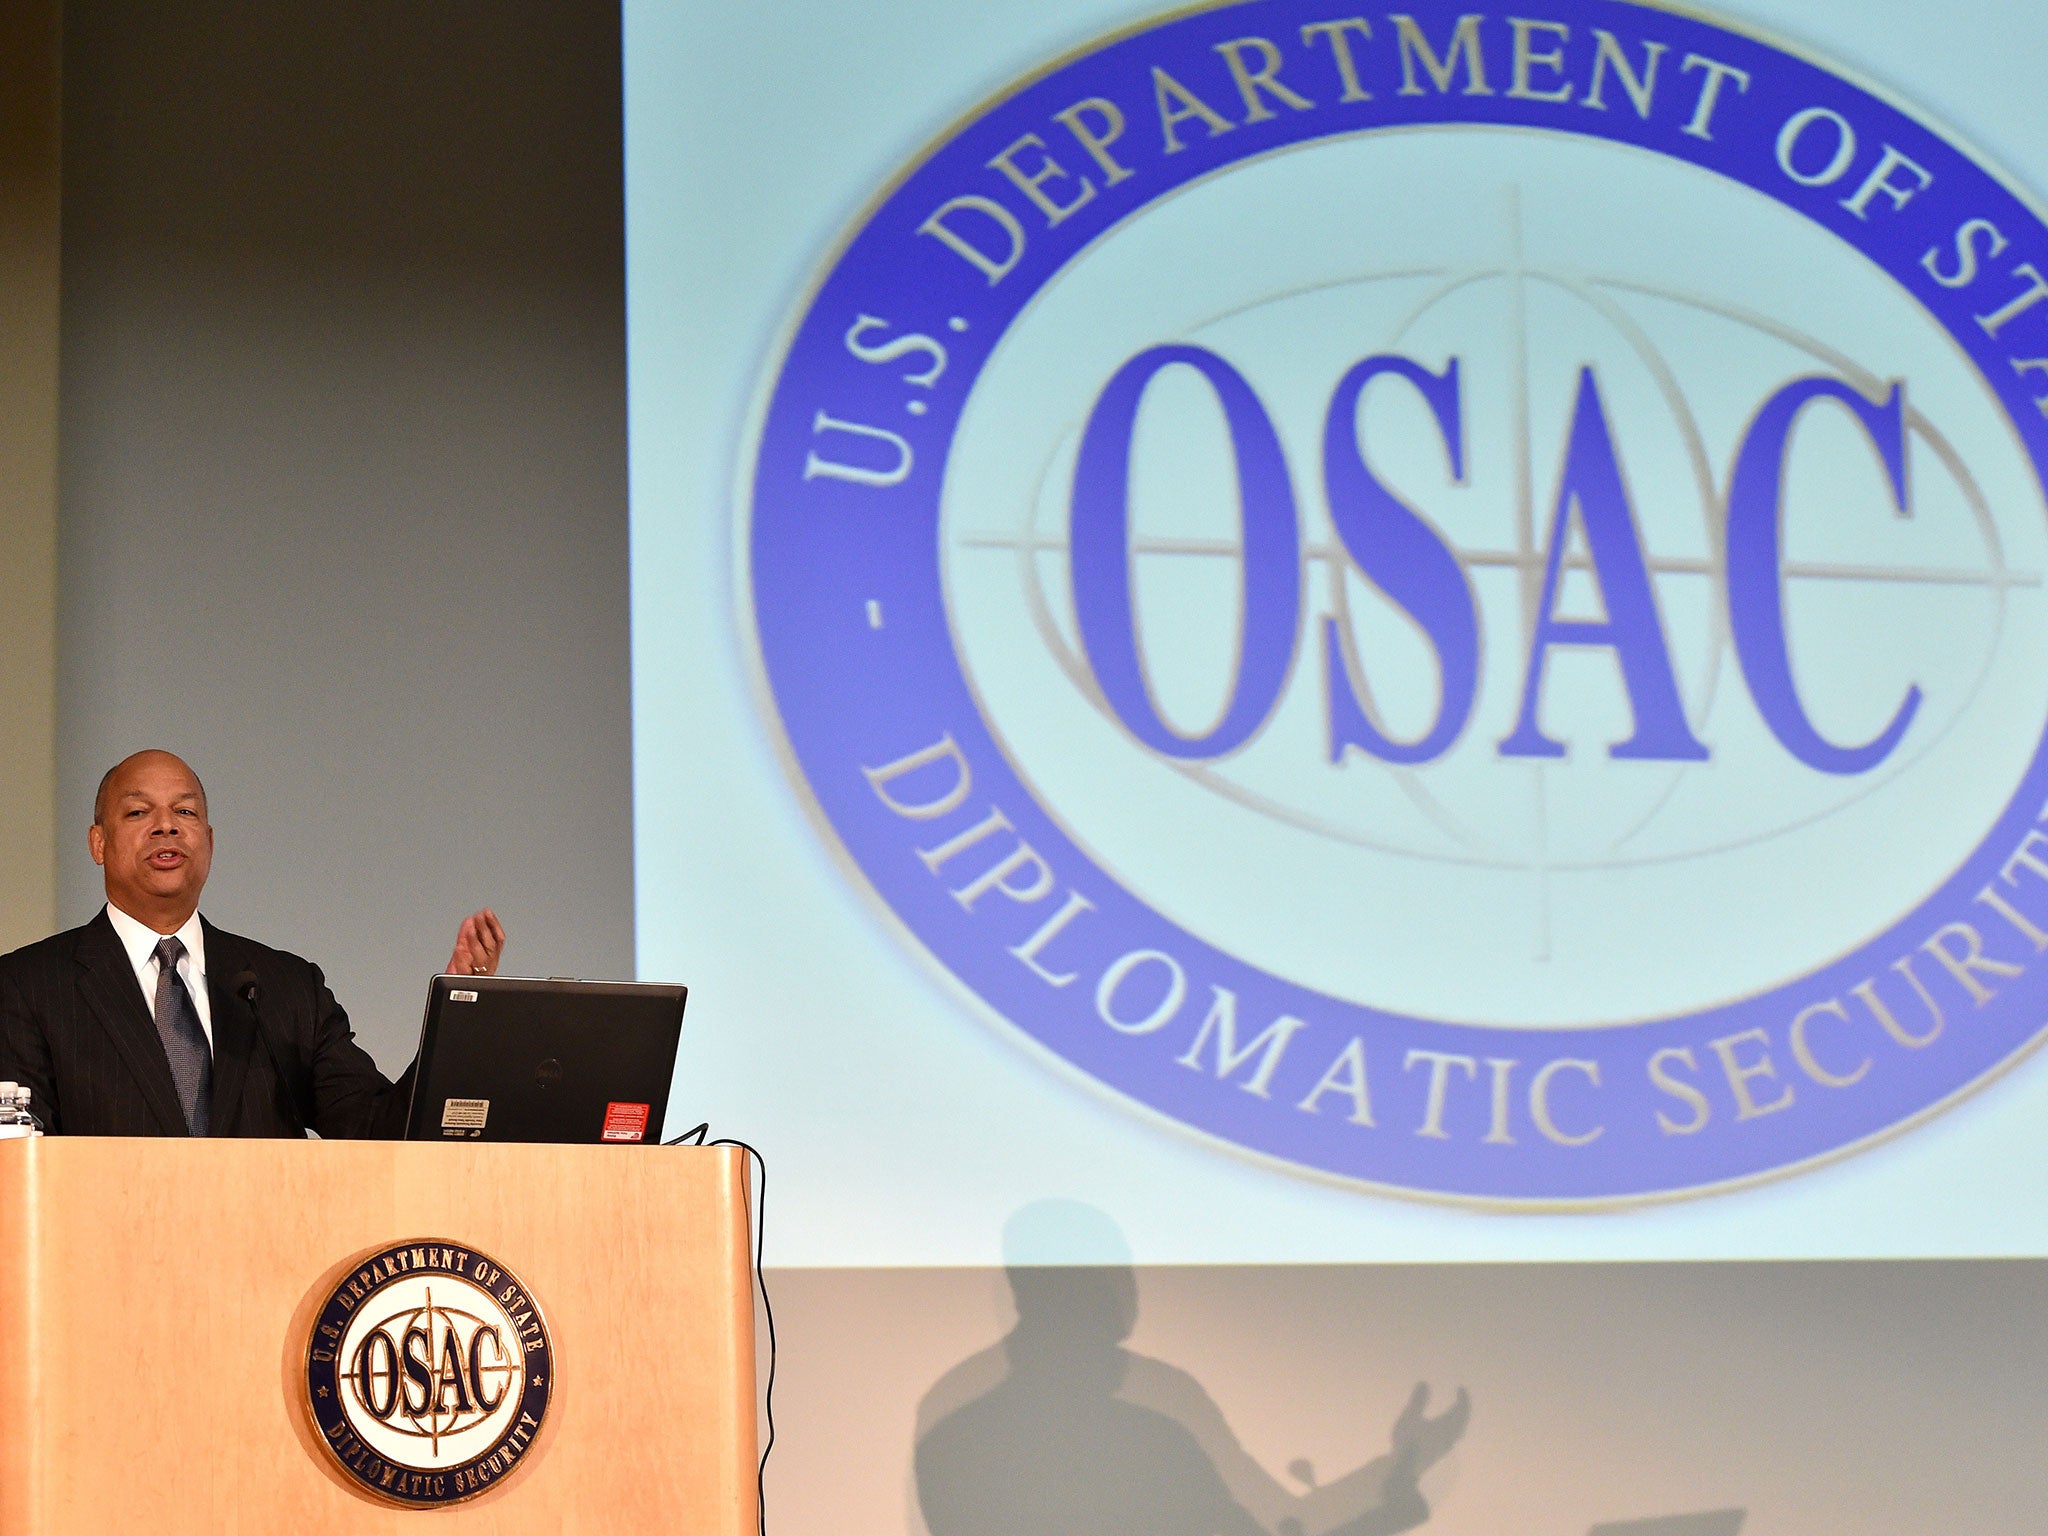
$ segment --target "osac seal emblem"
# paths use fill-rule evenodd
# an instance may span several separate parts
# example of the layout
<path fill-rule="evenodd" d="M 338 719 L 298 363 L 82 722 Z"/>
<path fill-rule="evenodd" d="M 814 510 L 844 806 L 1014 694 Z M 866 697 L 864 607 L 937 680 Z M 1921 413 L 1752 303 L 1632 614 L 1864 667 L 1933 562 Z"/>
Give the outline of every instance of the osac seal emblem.
<path fill-rule="evenodd" d="M 1512 1203 L 1620 1201 L 1739 1183 L 1844 1152 L 1941 1107 L 2030 1048 L 2048 1013 L 2048 498 L 2048 228 L 2012 185 L 1909 110 L 1822 64 L 1715 21 L 1614 0 L 1574 0 L 1509 15 L 1417 4 L 1386 11 L 1272 0 L 1179 14 L 1082 51 L 977 111 L 886 191 L 827 266 L 776 363 L 746 467 L 745 585 L 761 670 L 797 775 L 869 884 L 920 945 L 1006 1022 L 1114 1092 L 1249 1152 L 1388 1189 Z"/>
<path fill-rule="evenodd" d="M 525 1286 L 500 1264 L 472 1250 L 439 1240 L 403 1242 L 366 1256 L 339 1280 L 316 1315 L 307 1354 L 307 1403 L 317 1436 L 344 1474 L 370 1495 L 404 1506 L 427 1507 L 470 1499 L 494 1486 L 523 1462 L 545 1422 L 553 1381 L 552 1345 L 540 1308 Z"/>

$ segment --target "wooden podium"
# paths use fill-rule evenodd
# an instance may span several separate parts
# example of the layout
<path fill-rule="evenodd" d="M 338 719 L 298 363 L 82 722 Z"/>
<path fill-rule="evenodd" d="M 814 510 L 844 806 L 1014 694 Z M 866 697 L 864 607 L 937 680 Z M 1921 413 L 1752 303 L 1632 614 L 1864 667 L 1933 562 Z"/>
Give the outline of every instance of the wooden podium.
<path fill-rule="evenodd" d="M 745 1154 L 734 1149 L 64 1138 L 0 1141 L 0 1536 L 199 1536 L 339 1536 L 373 1532 L 632 1533 L 752 1536 L 757 1520 L 753 1315 Z M 427 1509 L 397 1507 L 361 1487 L 329 1452 L 309 1410 L 308 1359 L 322 1312 L 370 1254 L 407 1245 L 422 1263 L 440 1246 L 487 1257 L 529 1292 L 550 1337 L 552 1379 L 542 1427 L 475 1497 Z M 398 1392 L 398 1372 L 361 1350 L 373 1399 Z M 470 1368 L 504 1359 L 495 1343 L 471 1348 Z M 446 1383 L 443 1407 L 464 1392 Z"/>

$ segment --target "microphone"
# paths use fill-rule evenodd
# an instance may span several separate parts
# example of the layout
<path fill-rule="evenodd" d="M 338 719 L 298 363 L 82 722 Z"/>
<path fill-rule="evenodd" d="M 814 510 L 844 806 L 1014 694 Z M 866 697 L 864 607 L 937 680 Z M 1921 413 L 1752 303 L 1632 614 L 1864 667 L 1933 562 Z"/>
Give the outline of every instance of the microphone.
<path fill-rule="evenodd" d="M 262 995 L 259 977 L 253 969 L 245 968 L 235 976 L 231 984 L 231 990 L 253 1013 L 260 1001 Z"/>

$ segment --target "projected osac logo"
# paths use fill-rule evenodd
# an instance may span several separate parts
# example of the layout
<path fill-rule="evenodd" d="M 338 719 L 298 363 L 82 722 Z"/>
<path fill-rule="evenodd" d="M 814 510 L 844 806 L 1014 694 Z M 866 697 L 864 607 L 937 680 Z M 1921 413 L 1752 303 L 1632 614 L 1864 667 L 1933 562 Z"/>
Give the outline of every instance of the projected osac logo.
<path fill-rule="evenodd" d="M 2048 504 L 2048 230 L 2006 180 L 1908 111 L 1816 62 L 1713 22 L 1627 4 L 1368 10 L 1277 1 L 1182 14 L 1083 51 L 980 111 L 901 177 L 829 263 L 778 364 L 749 463 L 748 585 L 761 662 L 798 773 L 868 883 L 930 955 L 1009 1024 L 1124 1098 L 1254 1153 L 1387 1188 L 1512 1202 L 1624 1199 L 1745 1181 L 1851 1149 L 1945 1105 L 2028 1050 L 2048 1019 Z"/>

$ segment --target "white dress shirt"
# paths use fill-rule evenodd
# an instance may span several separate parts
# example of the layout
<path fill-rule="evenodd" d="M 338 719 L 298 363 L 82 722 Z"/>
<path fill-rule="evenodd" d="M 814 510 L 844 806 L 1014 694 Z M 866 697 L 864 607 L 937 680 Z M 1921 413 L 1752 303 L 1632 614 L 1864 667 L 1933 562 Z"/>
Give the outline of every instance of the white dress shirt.
<path fill-rule="evenodd" d="M 153 1017 L 159 969 L 155 948 L 163 937 L 177 937 L 186 950 L 177 969 L 193 1002 L 210 1051 L 214 1045 L 206 978 L 203 926 L 196 911 L 173 935 L 162 935 L 109 902 L 106 913 L 129 958 L 146 1005 Z"/>

